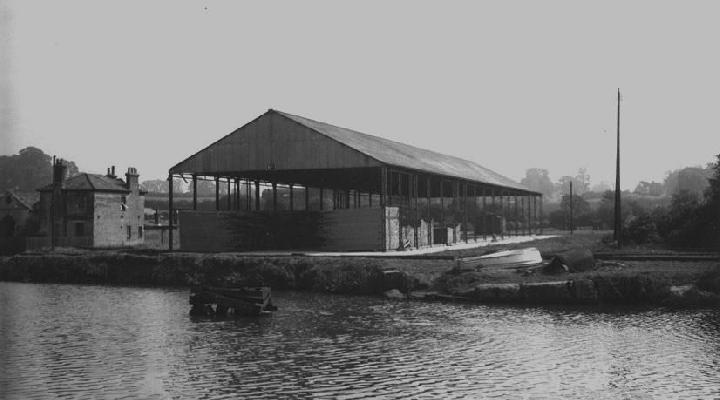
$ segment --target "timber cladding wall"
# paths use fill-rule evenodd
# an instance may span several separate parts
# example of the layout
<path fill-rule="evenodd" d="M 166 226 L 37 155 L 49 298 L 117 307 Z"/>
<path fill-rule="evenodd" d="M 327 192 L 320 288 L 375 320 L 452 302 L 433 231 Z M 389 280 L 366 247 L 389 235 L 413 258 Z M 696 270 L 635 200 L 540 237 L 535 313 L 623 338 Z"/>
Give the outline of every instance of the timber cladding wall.
<path fill-rule="evenodd" d="M 383 208 L 357 208 L 330 211 L 323 213 L 323 227 L 322 232 L 324 239 L 321 249 L 331 251 L 340 251 L 383 250 Z"/>
<path fill-rule="evenodd" d="M 327 211 L 265 212 L 227 212 L 179 211 L 180 249 L 186 251 L 210 252 L 264 250 L 315 250 L 338 251 L 369 250 L 383 250 L 383 208 L 361 208 Z"/>

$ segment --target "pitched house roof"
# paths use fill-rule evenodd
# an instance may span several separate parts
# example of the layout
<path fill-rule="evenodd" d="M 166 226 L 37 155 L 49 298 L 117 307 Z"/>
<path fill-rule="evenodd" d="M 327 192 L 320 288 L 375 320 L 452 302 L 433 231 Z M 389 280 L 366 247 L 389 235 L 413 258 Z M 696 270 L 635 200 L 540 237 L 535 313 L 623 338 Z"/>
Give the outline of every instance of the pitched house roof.
<path fill-rule="evenodd" d="M 6 191 L 6 196 L 8 196 L 16 201 L 16 203 L 28 210 L 33 210 L 33 204 L 39 201 L 39 194 L 35 192 L 29 193 L 25 192 L 21 193 L 11 190 Z"/>
<path fill-rule="evenodd" d="M 62 190 L 85 191 L 123 192 L 130 192 L 122 179 L 95 174 L 81 173 L 81 174 L 68 178 L 63 183 Z M 53 189 L 53 185 L 49 184 L 39 189 L 41 191 L 49 191 Z"/>

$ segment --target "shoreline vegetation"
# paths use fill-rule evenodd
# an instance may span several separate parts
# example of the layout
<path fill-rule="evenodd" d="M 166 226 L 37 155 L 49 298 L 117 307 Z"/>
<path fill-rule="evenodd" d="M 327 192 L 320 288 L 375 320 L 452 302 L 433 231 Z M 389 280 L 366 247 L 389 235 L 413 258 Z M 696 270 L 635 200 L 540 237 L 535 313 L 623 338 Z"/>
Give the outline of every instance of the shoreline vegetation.
<path fill-rule="evenodd" d="M 565 250 L 580 249 L 594 253 L 608 250 L 601 240 L 602 232 L 579 232 L 571 236 L 567 235 L 519 244 L 485 247 L 436 253 L 430 258 L 299 256 L 250 256 L 237 253 L 222 253 L 214 254 L 125 250 L 62 250 L 51 253 L 26 253 L 0 259 L 0 280 L 17 282 L 173 286 L 189 286 L 197 284 L 255 286 L 266 285 L 278 290 L 299 290 L 343 294 L 384 295 L 389 298 L 458 301 L 481 303 L 554 304 L 606 304 L 701 305 L 720 305 L 720 260 L 714 259 L 691 261 L 661 260 L 594 260 L 594 265 L 585 271 L 569 272 L 564 270 L 548 272 L 538 268 L 459 268 L 457 257 L 477 256 L 498 248 L 537 247 L 546 260 Z M 679 254 L 671 251 L 654 250 L 659 254 Z"/>

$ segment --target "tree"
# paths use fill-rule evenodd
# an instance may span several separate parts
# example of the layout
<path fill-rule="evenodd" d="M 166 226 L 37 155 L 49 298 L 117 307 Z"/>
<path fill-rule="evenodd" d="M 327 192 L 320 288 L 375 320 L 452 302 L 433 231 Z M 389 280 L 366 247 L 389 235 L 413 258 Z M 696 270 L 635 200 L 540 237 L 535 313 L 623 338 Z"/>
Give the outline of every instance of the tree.
<path fill-rule="evenodd" d="M 556 185 L 556 190 L 564 194 L 569 193 L 570 182 L 574 183 L 573 184 L 573 194 L 581 195 L 588 191 L 590 186 L 590 176 L 585 172 L 587 172 L 585 168 L 580 168 L 576 176 L 562 176 L 558 181 Z"/>
<path fill-rule="evenodd" d="M 664 187 L 662 183 L 652 181 L 654 182 L 640 181 L 634 191 L 635 194 L 642 195 L 657 196 L 661 196 L 664 192 Z"/>
<path fill-rule="evenodd" d="M 711 172 L 712 175 L 708 178 L 708 186 L 704 192 L 706 203 L 712 207 L 714 206 L 716 209 L 720 207 L 720 154 L 716 155 L 717 161 L 708 165 L 707 170 Z"/>
<path fill-rule="evenodd" d="M 67 177 L 72 177 L 80 174 L 79 168 L 78 168 L 76 164 L 72 161 L 65 160 L 67 168 Z"/>
<path fill-rule="evenodd" d="M 572 200 L 572 221 L 571 218 L 570 205 L 571 203 L 569 195 L 563 195 L 561 200 L 559 209 L 551 211 L 549 214 L 549 219 L 551 226 L 560 229 L 569 229 L 571 225 L 571 220 L 574 227 L 583 226 L 588 226 L 593 225 L 592 211 L 588 202 L 580 196 L 573 195 Z"/>
<path fill-rule="evenodd" d="M 213 181 L 201 180 L 197 180 L 197 192 L 198 196 L 215 196 L 215 184 Z M 192 191 L 192 184 L 190 189 Z"/>
<path fill-rule="evenodd" d="M 684 190 L 677 193 L 672 196 L 672 202 L 668 212 L 664 215 L 660 217 L 657 224 L 660 235 L 667 243 L 677 246 L 691 246 L 698 240 L 697 236 L 700 204 L 700 200 L 696 193 Z"/>
<path fill-rule="evenodd" d="M 574 182 L 575 189 L 578 194 L 582 194 L 588 191 L 590 187 L 590 176 L 587 172 L 587 168 L 579 168 L 576 176 Z"/>
<path fill-rule="evenodd" d="M 31 192 L 52 182 L 52 157 L 44 153 L 41 149 L 32 146 L 22 149 L 15 155 L 0 156 L 0 191 L 15 190 L 22 192 Z M 74 162 L 66 160 L 68 176 L 78 175 L 78 168 Z"/>
<path fill-rule="evenodd" d="M 608 190 L 612 190 L 612 186 L 606 181 L 602 181 L 598 183 L 591 186 L 590 191 L 602 194 L 603 193 Z"/>
<path fill-rule="evenodd" d="M 703 244 L 715 248 L 720 248 L 720 154 L 717 154 L 715 163 L 708 166 L 707 170 L 713 173 L 708 180 L 708 186 L 705 191 L 704 196 L 705 203 L 701 213 L 701 217 L 704 223 L 703 236 Z"/>
<path fill-rule="evenodd" d="M 702 196 L 709 183 L 708 179 L 712 176 L 712 168 L 690 167 L 684 168 L 668 172 L 664 182 L 665 190 L 665 195 L 673 195 L 683 190 L 695 193 L 699 196 Z"/>
<path fill-rule="evenodd" d="M 167 180 L 156 179 L 154 180 L 146 180 L 140 183 L 148 192 L 153 193 L 168 193 L 168 184 Z"/>
<path fill-rule="evenodd" d="M 554 186 L 549 176 L 548 170 L 536 168 L 526 169 L 526 176 L 521 181 L 521 183 L 532 190 L 543 194 L 543 196 L 550 197 L 553 195 L 554 190 Z"/>

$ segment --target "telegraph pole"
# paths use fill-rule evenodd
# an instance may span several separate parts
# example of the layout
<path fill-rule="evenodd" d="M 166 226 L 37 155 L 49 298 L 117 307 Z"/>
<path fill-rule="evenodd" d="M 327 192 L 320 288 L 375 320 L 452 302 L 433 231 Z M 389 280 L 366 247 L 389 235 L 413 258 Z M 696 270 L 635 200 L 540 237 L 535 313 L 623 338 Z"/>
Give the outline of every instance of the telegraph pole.
<path fill-rule="evenodd" d="M 573 211 L 573 184 L 572 179 L 569 184 L 569 189 L 570 209 L 570 222 L 569 226 L 570 230 L 570 234 L 572 235 L 574 230 Z"/>
<path fill-rule="evenodd" d="M 56 158 L 57 157 L 53 156 L 52 169 L 52 174 L 53 180 L 51 196 L 50 203 L 50 240 L 51 250 L 54 251 L 55 249 L 56 236 L 55 225 L 55 197 L 57 189 L 56 175 L 57 175 L 56 168 L 57 170 L 56 162 Z"/>
<path fill-rule="evenodd" d="M 621 96 L 620 91 L 618 88 L 617 107 L 617 144 L 616 167 L 615 201 L 615 215 L 614 238 L 617 242 L 617 247 L 622 248 L 622 231 L 621 208 L 620 174 L 620 108 Z"/>

